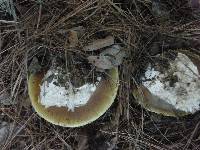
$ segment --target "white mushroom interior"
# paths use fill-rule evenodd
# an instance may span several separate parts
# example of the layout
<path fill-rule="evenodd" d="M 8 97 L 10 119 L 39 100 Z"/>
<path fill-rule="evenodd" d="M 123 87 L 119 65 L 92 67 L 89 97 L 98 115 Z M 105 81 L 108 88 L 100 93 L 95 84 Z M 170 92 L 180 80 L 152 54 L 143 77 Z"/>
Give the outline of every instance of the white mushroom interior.
<path fill-rule="evenodd" d="M 179 53 L 175 60 L 171 60 L 169 63 L 170 65 L 168 69 L 167 69 L 162 73 L 151 66 L 150 64 L 146 70 L 144 77 L 142 79 L 142 83 L 153 95 L 158 97 L 164 101 L 175 106 L 176 109 L 191 113 L 193 113 L 198 110 L 200 109 L 200 76 L 197 67 L 185 54 Z M 176 81 L 172 85 L 168 79 L 172 76 L 176 78 Z"/>
<path fill-rule="evenodd" d="M 50 69 L 46 74 L 41 85 L 40 86 L 40 103 L 46 107 L 46 108 L 49 107 L 54 106 L 61 107 L 63 106 L 67 108 L 71 111 L 74 111 L 75 107 L 79 107 L 84 105 L 87 104 L 88 100 L 89 100 L 92 94 L 96 89 L 96 84 L 98 83 L 93 84 L 87 83 L 77 88 L 73 87 L 73 85 L 68 81 L 65 82 L 65 85 L 60 84 L 58 81 L 58 77 L 59 71 L 54 69 L 55 70 Z M 47 79 L 51 76 L 51 80 Z"/>

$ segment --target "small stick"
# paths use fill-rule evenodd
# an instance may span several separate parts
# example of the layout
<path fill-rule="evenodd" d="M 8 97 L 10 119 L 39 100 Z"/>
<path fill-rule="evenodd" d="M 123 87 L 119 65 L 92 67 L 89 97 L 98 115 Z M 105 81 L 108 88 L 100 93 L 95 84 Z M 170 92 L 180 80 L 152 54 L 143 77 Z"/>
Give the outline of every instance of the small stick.
<path fill-rule="evenodd" d="M 19 22 L 13 21 L 1 20 L 0 19 L 0 23 L 11 24 L 17 24 Z"/>
<path fill-rule="evenodd" d="M 106 38 L 102 39 L 95 40 L 95 41 L 84 47 L 83 48 L 84 51 L 94 51 L 105 47 L 110 46 L 114 44 L 114 37 L 112 36 L 107 36 Z"/>

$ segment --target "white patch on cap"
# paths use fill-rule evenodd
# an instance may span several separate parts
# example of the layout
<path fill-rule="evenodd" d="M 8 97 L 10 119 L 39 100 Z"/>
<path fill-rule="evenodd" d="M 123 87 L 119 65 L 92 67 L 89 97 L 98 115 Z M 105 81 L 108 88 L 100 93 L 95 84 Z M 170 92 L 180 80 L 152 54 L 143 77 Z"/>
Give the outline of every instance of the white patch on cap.
<path fill-rule="evenodd" d="M 54 75 L 53 81 L 49 82 L 45 80 L 40 87 L 40 101 L 42 105 L 43 105 L 47 108 L 53 106 L 61 107 L 63 106 L 68 108 L 68 110 L 74 111 L 75 107 L 79 107 L 85 105 L 88 101 L 90 98 L 92 94 L 96 89 L 96 85 L 94 84 L 88 84 L 88 83 L 78 88 L 74 88 L 70 83 L 67 83 L 69 87 L 68 89 L 65 88 L 54 83 L 58 83 L 58 81 Z M 45 79 L 52 75 L 58 74 L 58 72 L 54 70 L 49 70 L 46 74 L 44 78 Z"/>
<path fill-rule="evenodd" d="M 193 63 L 185 54 L 179 53 L 178 54 L 177 58 L 173 61 L 170 62 L 170 69 L 166 70 L 164 74 L 158 71 L 155 71 L 154 67 L 149 66 L 146 71 L 145 74 L 145 81 L 143 77 L 143 84 L 153 95 L 157 96 L 161 99 L 173 105 L 178 109 L 186 112 L 193 113 L 200 109 L 200 78 L 199 73 L 197 67 Z M 170 87 L 170 82 L 165 80 L 168 76 L 169 78 L 169 73 L 173 73 L 170 75 L 177 76 L 178 81 L 173 84 L 175 85 L 171 86 Z"/>

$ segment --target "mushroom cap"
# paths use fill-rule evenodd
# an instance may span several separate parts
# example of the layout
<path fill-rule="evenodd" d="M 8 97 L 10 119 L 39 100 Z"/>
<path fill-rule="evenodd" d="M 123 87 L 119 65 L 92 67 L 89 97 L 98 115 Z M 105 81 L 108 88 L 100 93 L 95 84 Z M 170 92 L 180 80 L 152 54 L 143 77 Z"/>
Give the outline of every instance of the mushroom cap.
<path fill-rule="evenodd" d="M 59 107 L 53 106 L 46 108 L 45 107 L 45 106 L 40 103 L 40 85 L 44 76 L 46 72 L 42 72 L 33 74 L 30 74 L 28 81 L 28 90 L 30 98 L 32 105 L 37 113 L 43 118 L 49 122 L 53 123 L 53 124 L 62 126 L 67 127 L 77 127 L 85 125 L 92 122 L 104 114 L 114 101 L 115 98 L 117 94 L 119 77 L 117 68 L 108 71 L 108 76 L 105 78 L 101 79 L 101 80 L 98 84 L 96 89 L 86 104 L 82 106 L 74 108 L 74 111 L 70 111 L 65 107 Z"/>
<path fill-rule="evenodd" d="M 134 85 L 132 93 L 136 100 L 141 106 L 150 111 L 153 112 L 164 115 L 165 116 L 175 116 L 173 117 L 188 115 L 186 114 L 190 114 L 190 112 L 188 112 L 178 109 L 173 105 L 165 101 L 159 97 L 155 95 L 148 90 L 148 88 L 141 84 L 139 85 Z M 195 66 L 196 66 L 200 76 L 200 57 L 193 52 L 185 50 L 179 50 L 177 51 L 188 56 Z"/>
<path fill-rule="evenodd" d="M 175 116 L 173 117 L 179 116 L 183 116 L 189 114 L 185 112 L 177 109 L 171 104 L 168 103 L 160 99 L 156 96 L 151 93 L 147 88 L 142 85 L 139 85 L 133 89 L 132 93 L 135 98 L 140 105 L 149 111 L 164 115 L 165 116 Z"/>

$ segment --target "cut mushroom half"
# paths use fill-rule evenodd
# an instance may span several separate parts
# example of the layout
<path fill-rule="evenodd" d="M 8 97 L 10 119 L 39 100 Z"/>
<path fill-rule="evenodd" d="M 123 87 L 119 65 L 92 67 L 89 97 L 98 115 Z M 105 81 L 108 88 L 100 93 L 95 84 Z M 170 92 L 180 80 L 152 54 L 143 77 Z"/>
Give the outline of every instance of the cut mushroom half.
<path fill-rule="evenodd" d="M 153 65 L 151 64 L 147 67 L 143 77 L 141 78 L 142 82 L 140 85 L 134 86 L 133 91 L 133 95 L 139 104 L 140 104 L 146 109 L 153 112 L 167 116 L 183 116 L 188 114 L 192 114 L 199 110 L 200 110 L 200 57 L 193 52 L 181 50 L 176 53 L 176 57 L 169 60 L 167 68 L 163 68 L 157 67 L 163 63 L 162 61 L 157 63 Z"/>
<path fill-rule="evenodd" d="M 100 79 L 100 80 L 94 91 L 89 98 L 89 99 L 86 104 L 75 107 L 71 110 L 66 107 L 62 106 L 58 107 L 59 106 L 52 106 L 48 107 L 44 106 L 41 102 L 41 85 L 42 81 L 46 74 L 46 72 L 41 72 L 29 75 L 28 84 L 28 90 L 32 105 L 37 113 L 43 118 L 49 122 L 53 123 L 53 124 L 62 126 L 67 127 L 77 127 L 82 126 L 88 124 L 92 122 L 98 118 L 106 112 L 114 101 L 115 98 L 117 94 L 119 77 L 118 76 L 118 70 L 119 69 L 115 68 L 113 69 L 108 71 L 107 73 L 107 77 Z"/>

